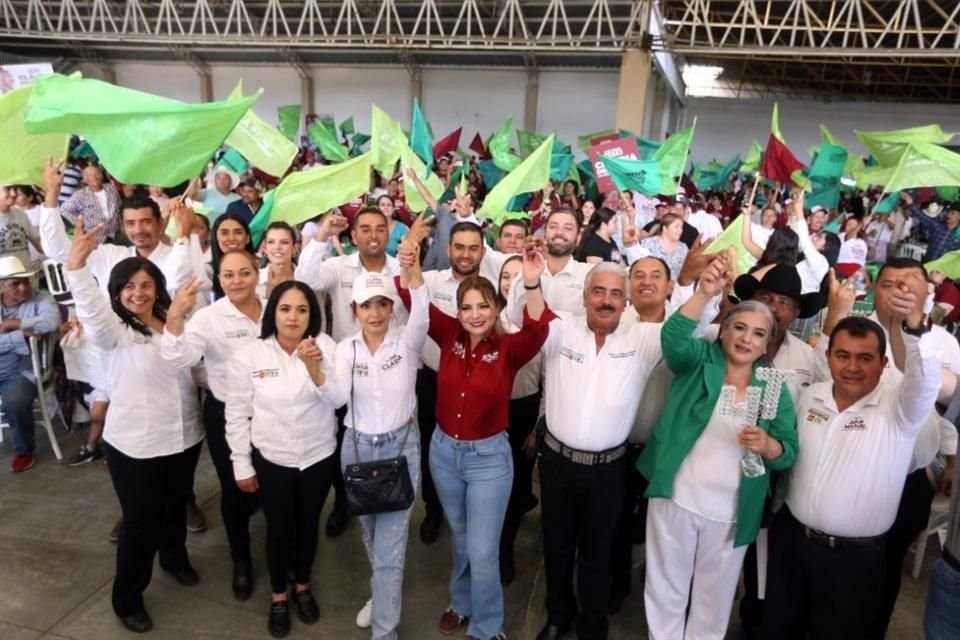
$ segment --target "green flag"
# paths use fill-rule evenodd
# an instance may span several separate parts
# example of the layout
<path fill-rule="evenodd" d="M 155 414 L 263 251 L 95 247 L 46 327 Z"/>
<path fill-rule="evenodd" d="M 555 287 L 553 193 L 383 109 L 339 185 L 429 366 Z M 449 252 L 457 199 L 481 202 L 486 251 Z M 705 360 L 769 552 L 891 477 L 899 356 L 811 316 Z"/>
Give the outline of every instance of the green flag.
<path fill-rule="evenodd" d="M 599 156 L 601 161 L 618 190 L 636 190 L 648 196 L 658 195 L 662 190 L 660 170 L 657 160 L 640 161 L 616 157 Z"/>
<path fill-rule="evenodd" d="M 900 200 L 900 192 L 893 192 L 885 195 L 873 208 L 872 213 L 877 214 L 884 214 L 889 213 L 895 210 Z"/>
<path fill-rule="evenodd" d="M 264 203 L 250 224 L 250 229 L 254 239 L 254 245 L 258 244 L 261 236 L 270 223 L 280 221 L 295 225 L 348 202 L 368 190 L 370 182 L 370 158 L 368 153 L 341 163 L 321 167 L 305 172 L 295 172 L 290 174 L 273 190 L 264 196 Z"/>
<path fill-rule="evenodd" d="M 317 147 L 324 157 L 331 162 L 336 163 L 345 161 L 349 156 L 349 151 L 344 145 L 340 144 L 336 137 L 335 128 L 331 128 L 332 122 L 317 120 L 311 127 L 308 133 L 309 138 L 317 145 Z"/>
<path fill-rule="evenodd" d="M 217 167 L 223 167 L 239 176 L 249 170 L 249 164 L 243 156 L 234 149 L 228 148 L 221 157 L 217 163 Z"/>
<path fill-rule="evenodd" d="M 510 138 L 513 127 L 513 118 L 511 115 L 495 134 L 491 138 L 487 146 L 495 165 L 499 168 L 505 171 L 512 171 L 520 165 L 521 159 L 510 152 Z"/>
<path fill-rule="evenodd" d="M 518 149 L 524 157 L 529 155 L 539 147 L 548 136 L 534 132 L 527 132 L 518 129 L 516 132 L 518 143 Z"/>
<path fill-rule="evenodd" d="M 829 143 L 824 142 L 820 146 L 814 159 L 810 166 L 808 175 L 811 179 L 816 178 L 839 178 L 843 176 L 848 157 L 848 152 L 844 147 Z"/>
<path fill-rule="evenodd" d="M 347 138 L 355 133 L 355 128 L 353 115 L 342 122 L 339 127 L 342 138 Z"/>
<path fill-rule="evenodd" d="M 539 190 L 549 181 L 551 153 L 555 135 L 551 135 L 543 144 L 488 192 L 481 208 L 477 213 L 478 217 L 491 220 L 499 226 L 504 220 L 508 210 L 508 204 L 514 196 Z"/>
<path fill-rule="evenodd" d="M 657 151 L 663 144 L 659 142 L 638 136 L 634 136 L 637 142 L 641 160 L 652 160 L 654 157 Z"/>
<path fill-rule="evenodd" d="M 683 174 L 687 164 L 687 159 L 695 130 L 696 120 L 690 128 L 675 133 L 667 139 L 654 155 L 654 159 L 659 163 L 663 193 L 670 194 L 676 193 L 679 179 Z"/>
<path fill-rule="evenodd" d="M 371 164 L 380 174 L 388 178 L 393 176 L 395 170 L 396 162 L 400 159 L 404 149 L 408 146 L 406 138 L 399 123 L 375 105 L 372 105 L 372 121 Z"/>
<path fill-rule="evenodd" d="M 947 277 L 954 280 L 960 278 L 960 250 L 956 250 L 947 253 L 939 258 L 924 265 L 928 273 L 935 270 L 941 272 Z"/>
<path fill-rule="evenodd" d="M 371 140 L 371 136 L 366 134 L 360 133 L 358 132 L 353 135 L 351 139 L 354 149 L 361 147 Z"/>
<path fill-rule="evenodd" d="M 29 135 L 24 128 L 24 118 L 25 108 L 33 92 L 33 86 L 29 85 L 0 96 L 0 140 L 4 149 L 0 156 L 0 184 L 43 185 L 43 170 L 46 167 L 48 156 L 52 156 L 55 162 L 66 157 L 70 134 L 66 133 L 53 133 L 37 135 Z"/>
<path fill-rule="evenodd" d="M 249 109 L 226 138 L 226 144 L 235 149 L 257 168 L 270 175 L 278 177 L 284 175 L 298 152 L 298 147 L 289 140 L 277 129 L 258 116 L 253 110 Z M 240 81 L 228 97 L 232 100 L 242 98 L 242 82 Z"/>
<path fill-rule="evenodd" d="M 412 122 L 411 127 L 410 146 L 424 163 L 433 163 L 433 143 L 431 134 L 426 120 L 422 112 L 418 98 L 414 99 Z"/>
<path fill-rule="evenodd" d="M 754 139 L 747 153 L 747 155 L 739 170 L 742 172 L 750 172 L 758 170 L 760 165 L 763 149 L 757 140 Z"/>
<path fill-rule="evenodd" d="M 778 103 L 775 102 L 773 108 L 771 118 L 771 133 L 782 143 L 787 144 L 780 129 Z"/>
<path fill-rule="evenodd" d="M 401 164 L 402 174 L 406 175 L 408 169 L 412 168 L 424 183 L 424 185 L 434 198 L 440 200 L 445 190 L 444 184 L 437 175 L 428 169 L 426 165 L 409 146 L 408 147 L 402 151 Z M 408 209 L 412 212 L 422 212 L 428 208 L 426 201 L 422 198 L 414 185 L 406 182 L 405 196 Z"/>
<path fill-rule="evenodd" d="M 258 96 L 201 104 L 188 104 L 90 79 L 52 75 L 37 78 L 25 112 L 25 129 L 32 135 L 50 133 L 74 133 L 87 139 L 108 171 L 121 182 L 147 184 L 169 187 L 177 185 L 200 174 L 227 136 Z"/>
<path fill-rule="evenodd" d="M 938 195 L 942 200 L 949 201 L 955 201 L 960 199 L 960 188 L 954 186 L 952 187 L 937 187 L 936 190 Z"/>
<path fill-rule="evenodd" d="M 884 191 L 891 192 L 918 187 L 933 187 L 960 186 L 960 155 L 936 144 L 919 142 L 908 144 L 902 154 L 899 162 L 884 186 Z"/>
<path fill-rule="evenodd" d="M 737 259 L 736 257 L 737 270 L 739 274 L 745 274 L 757 261 L 747 249 L 742 240 L 743 227 L 745 221 L 749 222 L 749 216 L 741 214 L 718 236 L 703 250 L 706 255 L 720 252 L 732 247 L 736 248 Z"/>
<path fill-rule="evenodd" d="M 551 161 L 550 176 L 551 180 L 562 181 L 566 180 L 570 176 L 572 167 L 574 166 L 574 157 L 570 152 L 568 146 L 562 144 L 559 140 L 555 138 L 553 144 L 551 156 Z"/>
<path fill-rule="evenodd" d="M 939 125 L 932 124 L 924 126 L 889 131 L 869 132 L 855 131 L 855 133 L 880 166 L 887 167 L 896 166 L 909 143 L 917 143 L 944 144 L 951 140 L 954 134 L 943 132 Z"/>
<path fill-rule="evenodd" d="M 278 118 L 280 131 L 291 141 L 295 141 L 300 127 L 300 121 L 301 109 L 300 105 L 288 105 L 278 107 Z"/>
<path fill-rule="evenodd" d="M 694 183 L 700 191 L 720 190 L 725 189 L 731 177 L 741 163 L 739 154 L 725 164 L 716 163 L 713 168 L 705 170 L 701 170 L 700 175 L 694 179 Z"/>
<path fill-rule="evenodd" d="M 805 209 L 809 210 L 814 206 L 818 205 L 828 210 L 834 209 L 838 207 L 840 196 L 840 185 L 838 179 L 828 179 L 823 181 L 813 181 L 813 191 L 805 195 L 804 202 Z"/>
<path fill-rule="evenodd" d="M 820 123 L 819 128 L 822 142 L 837 146 L 843 146 L 843 144 L 835 138 L 825 125 L 821 124 Z"/>

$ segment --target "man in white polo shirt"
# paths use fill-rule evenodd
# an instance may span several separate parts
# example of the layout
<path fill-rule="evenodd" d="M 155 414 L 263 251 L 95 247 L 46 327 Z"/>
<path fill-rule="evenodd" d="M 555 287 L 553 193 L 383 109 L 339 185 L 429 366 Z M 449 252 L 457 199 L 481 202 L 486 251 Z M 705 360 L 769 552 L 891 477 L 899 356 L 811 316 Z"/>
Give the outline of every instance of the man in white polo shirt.
<path fill-rule="evenodd" d="M 891 298 L 897 321 L 889 337 L 905 350 L 905 372 L 899 383 L 880 379 L 886 364 L 886 335 L 876 322 L 852 316 L 839 322 L 829 338 L 828 359 L 832 380 L 805 388 L 797 405 L 799 454 L 791 473 L 785 507 L 778 512 L 773 528 L 763 635 L 772 640 L 809 637 L 848 640 L 867 637 L 868 627 L 882 604 L 881 588 L 886 566 L 885 537 L 895 518 L 918 432 L 934 405 L 940 385 L 940 362 L 923 308 L 927 284 L 919 273 L 906 274 Z"/>

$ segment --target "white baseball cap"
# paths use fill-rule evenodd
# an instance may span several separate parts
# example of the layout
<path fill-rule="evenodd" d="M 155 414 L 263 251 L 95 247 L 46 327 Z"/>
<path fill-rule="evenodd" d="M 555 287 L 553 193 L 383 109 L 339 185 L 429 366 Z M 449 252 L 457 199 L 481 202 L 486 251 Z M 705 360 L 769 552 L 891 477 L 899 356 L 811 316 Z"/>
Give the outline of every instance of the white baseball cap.
<path fill-rule="evenodd" d="M 365 273 L 356 279 L 353 284 L 352 301 L 357 304 L 362 304 L 376 297 L 384 297 L 394 301 L 395 299 L 394 290 L 388 280 L 388 276 L 376 273 Z"/>
<path fill-rule="evenodd" d="M 826 210 L 823 206 L 819 205 L 815 205 L 810 209 L 810 213 L 813 214 L 824 211 L 826 211 Z"/>

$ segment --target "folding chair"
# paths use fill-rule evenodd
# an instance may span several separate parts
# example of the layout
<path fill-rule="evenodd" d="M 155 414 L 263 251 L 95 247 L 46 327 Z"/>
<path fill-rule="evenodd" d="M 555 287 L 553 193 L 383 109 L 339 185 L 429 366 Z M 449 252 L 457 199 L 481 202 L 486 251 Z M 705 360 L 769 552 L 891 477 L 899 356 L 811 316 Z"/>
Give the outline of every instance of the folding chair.
<path fill-rule="evenodd" d="M 53 365 L 54 352 L 58 339 L 58 332 L 52 332 L 43 336 L 31 336 L 29 341 L 33 371 L 37 388 L 42 421 L 57 460 L 62 462 L 63 456 L 55 434 L 48 405 L 48 398 L 55 398 L 55 383 Z M 56 411 L 56 415 L 60 414 L 59 406 Z"/>

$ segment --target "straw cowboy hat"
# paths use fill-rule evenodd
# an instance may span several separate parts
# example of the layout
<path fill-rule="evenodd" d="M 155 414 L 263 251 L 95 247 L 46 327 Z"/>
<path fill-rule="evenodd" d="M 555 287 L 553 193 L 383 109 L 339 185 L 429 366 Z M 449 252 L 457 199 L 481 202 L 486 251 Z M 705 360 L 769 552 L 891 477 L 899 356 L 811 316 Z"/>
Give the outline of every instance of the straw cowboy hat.
<path fill-rule="evenodd" d="M 934 218 L 938 217 L 943 211 L 943 207 L 939 204 L 935 202 L 931 202 L 923 211 L 928 216 Z"/>

